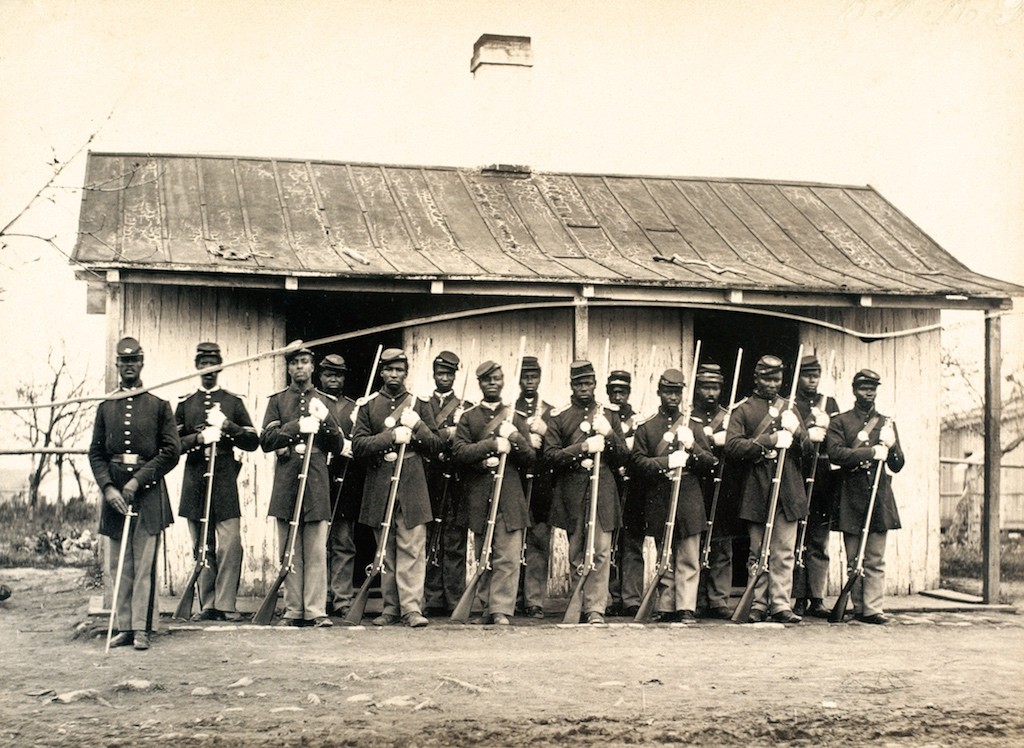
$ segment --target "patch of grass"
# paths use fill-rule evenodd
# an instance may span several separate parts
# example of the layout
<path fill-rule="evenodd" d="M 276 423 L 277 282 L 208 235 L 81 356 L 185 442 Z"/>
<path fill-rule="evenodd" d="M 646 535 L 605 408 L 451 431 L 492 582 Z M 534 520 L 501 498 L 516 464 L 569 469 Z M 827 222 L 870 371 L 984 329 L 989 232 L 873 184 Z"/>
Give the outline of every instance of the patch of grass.
<path fill-rule="evenodd" d="M 95 503 L 81 498 L 73 499 L 62 507 L 46 504 L 40 505 L 33 511 L 25 501 L 17 497 L 0 505 L 0 567 L 27 567 L 48 568 L 58 566 L 91 566 L 99 556 L 97 528 L 97 509 Z"/>
<path fill-rule="evenodd" d="M 981 578 L 983 571 L 983 559 L 981 549 L 946 543 L 941 546 L 940 573 L 942 578 Z M 1000 554 L 1000 573 L 1002 578 L 1008 581 L 1024 581 L 1024 540 L 1017 538 L 1004 538 L 1001 543 Z"/>

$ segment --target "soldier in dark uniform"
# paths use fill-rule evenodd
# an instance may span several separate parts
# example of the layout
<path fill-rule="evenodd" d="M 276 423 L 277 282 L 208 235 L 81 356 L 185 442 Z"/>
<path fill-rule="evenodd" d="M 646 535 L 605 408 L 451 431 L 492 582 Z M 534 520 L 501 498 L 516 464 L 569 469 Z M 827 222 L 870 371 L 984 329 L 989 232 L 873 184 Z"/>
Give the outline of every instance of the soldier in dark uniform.
<path fill-rule="evenodd" d="M 644 496 L 639 490 L 633 490 L 632 477 L 629 465 L 621 465 L 616 472 L 616 480 L 622 512 L 622 526 L 613 535 L 613 552 L 616 560 L 610 576 L 609 594 L 612 602 L 605 614 L 614 615 L 636 616 L 643 595 L 644 573 L 643 548 L 645 537 Z M 631 390 L 631 373 L 621 370 L 614 370 L 609 373 L 606 389 L 608 400 L 608 410 L 616 411 L 619 417 L 619 428 L 624 439 L 627 451 L 632 451 L 636 427 L 636 415 L 629 401 Z"/>
<path fill-rule="evenodd" d="M 840 467 L 838 516 L 833 518 L 834 528 L 842 531 L 848 564 L 852 568 L 856 560 L 876 469 L 883 462 L 863 560 L 864 572 L 863 582 L 855 587 L 853 595 L 857 621 L 873 624 L 886 624 L 890 619 L 882 612 L 885 587 L 884 560 L 887 532 L 901 527 L 891 483 L 885 467 L 893 473 L 899 472 L 906 463 L 893 420 L 878 413 L 874 404 L 881 375 L 869 369 L 861 369 L 853 378 L 854 408 L 832 419 L 827 432 L 826 445 L 830 460 Z"/>
<path fill-rule="evenodd" d="M 337 354 L 330 354 L 321 359 L 319 375 L 322 391 L 330 396 L 328 407 L 342 431 L 342 451 L 328 454 L 332 511 L 328 542 L 328 592 L 327 611 L 329 615 L 345 617 L 354 596 L 354 576 L 356 552 L 355 527 L 360 508 L 364 473 L 363 466 L 352 459 L 351 436 L 356 402 L 343 394 L 348 369 L 344 358 Z"/>
<path fill-rule="evenodd" d="M 807 467 L 808 482 L 813 470 L 813 484 L 805 533 L 804 565 L 795 569 L 793 592 L 796 599 L 794 610 L 797 615 L 828 618 L 831 611 L 824 606 L 823 600 L 826 590 L 829 565 L 828 549 L 832 509 L 835 498 L 835 472 L 831 469 L 824 440 L 830 419 L 840 413 L 836 400 L 818 392 L 822 366 L 816 356 L 808 355 L 801 360 L 796 396 L 796 408 L 817 454 L 817 458 L 812 457 Z"/>
<path fill-rule="evenodd" d="M 436 456 L 442 446 L 427 403 L 407 391 L 408 359 L 401 349 L 385 349 L 380 360 L 381 387 L 360 410 L 353 434 L 353 451 L 356 459 L 366 461 L 366 474 L 360 522 L 374 528 L 379 544 L 392 482 L 401 445 L 407 445 L 401 472 L 392 524 L 388 537 L 381 580 L 384 605 L 382 614 L 373 620 L 374 625 L 383 626 L 402 622 L 415 629 L 430 623 L 421 613 L 425 573 L 426 525 L 433 520 L 422 458 Z"/>
<path fill-rule="evenodd" d="M 528 420 L 501 402 L 501 394 L 504 384 L 504 374 L 499 364 L 487 360 L 477 368 L 476 373 L 483 397 L 482 402 L 466 411 L 460 419 L 452 447 L 455 462 L 461 467 L 463 480 L 463 499 L 467 510 L 469 527 L 474 533 L 474 549 L 479 560 L 486 533 L 500 455 L 507 455 L 500 491 L 491 549 L 491 571 L 483 576 L 477 591 L 484 610 L 479 622 L 485 624 L 508 625 L 513 614 L 521 567 L 520 558 L 523 534 L 529 523 L 529 513 L 522 480 L 535 461 L 535 451 L 530 442 Z"/>
<path fill-rule="evenodd" d="M 813 448 L 796 414 L 788 408 L 787 400 L 778 396 L 783 380 L 783 361 L 774 355 L 761 356 L 755 367 L 755 388 L 753 393 L 733 411 L 729 424 L 724 452 L 730 463 L 743 466 L 746 471 L 739 517 L 747 522 L 750 541 L 749 568 L 756 563 L 765 534 L 773 482 L 779 455 L 786 448 L 786 460 L 782 473 L 770 547 L 769 572 L 758 581 L 750 616 L 750 622 L 762 621 L 769 615 L 774 622 L 799 623 L 802 619 L 793 612 L 791 604 L 795 541 L 798 521 L 808 510 L 803 478 L 803 456 Z"/>
<path fill-rule="evenodd" d="M 530 524 L 526 532 L 524 557 L 525 569 L 522 575 L 522 609 L 527 618 L 544 619 L 543 607 L 548 585 L 551 527 L 549 523 L 552 497 L 552 472 L 550 464 L 543 458 L 543 437 L 547 429 L 547 419 L 552 407 L 538 395 L 542 372 L 536 356 L 523 356 L 519 385 L 520 393 L 515 405 L 518 414 L 525 418 L 529 425 L 531 446 L 536 450 L 537 458 L 533 466 L 526 471 L 524 478 L 524 486 L 530 509 Z"/>
<path fill-rule="evenodd" d="M 174 521 L 164 477 L 178 463 L 180 444 L 170 403 L 147 392 L 101 402 L 97 409 L 88 458 L 102 497 L 99 532 L 109 538 L 110 577 L 116 578 L 125 516 L 130 509 L 136 516 L 131 519 L 117 599 L 113 601 L 117 634 L 110 642 L 111 647 L 132 645 L 141 651 L 149 648 L 155 600 L 156 559 L 161 531 Z M 137 340 L 126 336 L 117 343 L 116 352 L 121 394 L 142 387 L 143 352 Z"/>
<path fill-rule="evenodd" d="M 238 620 L 236 601 L 242 562 L 240 527 L 241 512 L 237 487 L 237 478 L 241 463 L 235 459 L 233 448 L 251 452 L 257 449 L 260 440 L 242 399 L 217 385 L 220 370 L 201 372 L 199 389 L 178 402 L 175 413 L 182 454 L 186 455 L 179 514 L 187 519 L 197 559 L 203 542 L 208 545 L 207 566 L 201 572 L 198 580 L 201 609 L 191 620 Z M 221 347 L 211 341 L 197 345 L 195 363 L 196 369 L 203 370 L 222 364 Z M 212 449 L 217 449 L 206 538 L 201 537 L 210 455 Z"/>
<path fill-rule="evenodd" d="M 313 386 L 313 351 L 299 347 L 286 354 L 287 368 L 291 383 L 286 389 L 271 396 L 264 419 L 260 443 L 265 452 L 275 452 L 277 457 L 269 514 L 277 519 L 280 558 L 285 559 L 300 477 L 309 435 L 314 436 L 301 515 L 298 519 L 293 566 L 284 583 L 285 612 L 281 624 L 295 626 L 312 625 L 322 629 L 333 625 L 326 613 L 327 587 L 327 567 L 326 550 L 330 512 L 330 481 L 326 454 L 341 451 L 343 437 L 339 425 L 329 409 L 332 398 Z"/>
<path fill-rule="evenodd" d="M 442 442 L 439 454 L 427 463 L 426 470 L 434 521 L 428 526 L 427 548 L 437 547 L 437 557 L 429 560 L 426 568 L 424 614 L 428 616 L 449 616 L 464 592 L 466 579 L 467 528 L 461 498 L 461 484 L 451 458 L 453 441 L 459 419 L 470 403 L 463 402 L 452 392 L 456 376 L 460 366 L 460 358 L 452 351 L 443 351 L 433 360 L 433 375 L 435 390 L 427 403 Z"/>
<path fill-rule="evenodd" d="M 743 531 L 737 516 L 739 508 L 738 498 L 741 487 L 736 479 L 738 469 L 730 470 L 724 459 L 723 453 L 728 423 L 728 409 L 719 404 L 724 380 L 719 364 L 708 363 L 700 366 L 696 378 L 690 426 L 694 433 L 697 444 L 712 454 L 718 463 L 715 468 L 700 476 L 704 498 L 705 511 L 710 514 L 713 503 L 717 476 L 721 480 L 717 505 L 713 522 L 707 569 L 702 569 L 698 597 L 698 616 L 724 620 L 732 617 L 729 603 L 732 587 L 733 561 L 733 538 Z"/>
<path fill-rule="evenodd" d="M 570 384 L 572 392 L 570 404 L 550 414 L 544 441 L 544 456 L 555 471 L 551 524 L 565 529 L 569 538 L 569 558 L 574 574 L 584 559 L 587 531 L 588 507 L 591 495 L 591 475 L 597 453 L 602 455 L 597 486 L 597 523 L 594 529 L 594 567 L 587 577 L 583 587 L 582 613 L 585 622 L 595 624 L 604 623 L 604 612 L 607 606 L 612 531 L 620 525 L 620 507 L 614 473 L 629 457 L 618 425 L 618 414 L 606 410 L 594 399 L 596 376 L 591 362 L 580 360 L 570 364 Z"/>
<path fill-rule="evenodd" d="M 645 510 L 649 533 L 654 535 L 659 554 L 663 553 L 664 533 L 667 522 L 673 521 L 672 555 L 673 565 L 662 578 L 657 608 L 661 622 L 694 623 L 700 572 L 700 539 L 706 520 L 702 487 L 698 476 L 711 470 L 715 463 L 714 455 L 696 442 L 694 433 L 679 410 L 685 384 L 683 372 L 669 368 L 659 377 L 658 392 L 661 403 L 658 412 L 639 426 L 632 451 L 632 460 L 637 473 L 643 480 L 643 495 L 647 498 Z M 674 474 L 678 468 L 682 471 L 676 515 L 669 518 Z"/>

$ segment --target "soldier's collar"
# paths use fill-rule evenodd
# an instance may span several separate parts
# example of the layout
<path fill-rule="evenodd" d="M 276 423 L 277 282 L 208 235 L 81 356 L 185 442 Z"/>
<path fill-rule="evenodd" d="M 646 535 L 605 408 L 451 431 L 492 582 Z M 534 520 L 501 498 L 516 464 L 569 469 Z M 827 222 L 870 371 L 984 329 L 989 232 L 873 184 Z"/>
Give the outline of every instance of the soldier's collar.
<path fill-rule="evenodd" d="M 298 394 L 306 394 L 315 390 L 315 388 L 311 379 L 308 384 L 305 388 L 301 389 L 299 387 L 295 382 L 289 383 L 289 389 Z"/>
<path fill-rule="evenodd" d="M 198 388 L 200 392 L 207 394 L 211 394 L 221 389 L 221 386 L 218 384 L 212 388 L 208 389 L 201 387 Z"/>
<path fill-rule="evenodd" d="M 141 380 L 138 380 L 133 386 L 129 387 L 124 386 L 123 384 L 119 384 L 119 391 L 130 391 L 143 388 L 144 386 Z"/>
<path fill-rule="evenodd" d="M 433 394 L 440 400 L 445 400 L 454 395 L 454 390 L 450 390 L 446 392 L 442 392 L 435 390 Z"/>

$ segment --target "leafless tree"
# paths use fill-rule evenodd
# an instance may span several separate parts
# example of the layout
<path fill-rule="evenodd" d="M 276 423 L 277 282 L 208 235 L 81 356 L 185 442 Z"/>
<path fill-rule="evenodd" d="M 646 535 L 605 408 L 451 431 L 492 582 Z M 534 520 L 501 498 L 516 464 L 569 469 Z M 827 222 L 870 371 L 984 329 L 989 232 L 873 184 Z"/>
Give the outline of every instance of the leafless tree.
<path fill-rule="evenodd" d="M 19 430 L 18 438 L 33 448 L 70 448 L 84 446 L 89 434 L 89 407 L 81 403 L 47 404 L 79 397 L 85 394 L 90 384 L 87 373 L 77 374 L 70 367 L 65 353 L 58 353 L 51 349 L 47 357 L 47 369 L 44 376 L 33 382 L 20 382 L 16 390 L 19 401 L 25 404 L 43 406 L 13 412 L 24 428 Z M 58 478 L 57 501 L 59 507 L 63 505 L 63 469 L 69 467 L 77 483 L 80 496 L 84 496 L 83 474 L 76 461 L 82 455 L 46 453 L 31 454 L 32 466 L 29 476 L 29 510 L 34 513 L 39 503 L 41 482 L 56 468 Z"/>

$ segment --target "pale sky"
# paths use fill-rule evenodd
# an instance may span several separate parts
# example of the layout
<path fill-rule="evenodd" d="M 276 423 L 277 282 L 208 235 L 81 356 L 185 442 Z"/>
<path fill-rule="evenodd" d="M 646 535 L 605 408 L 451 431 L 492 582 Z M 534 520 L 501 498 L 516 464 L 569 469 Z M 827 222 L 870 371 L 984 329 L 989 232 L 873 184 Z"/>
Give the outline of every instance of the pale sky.
<path fill-rule="evenodd" d="M 526 35 L 533 39 L 534 62 L 527 104 L 533 121 L 517 138 L 538 170 L 782 179 L 871 185 L 974 271 L 1024 285 L 1024 0 L 756 1 L 512 2 L 207 2 L 0 0 L 0 227 L 16 215 L 51 174 L 50 160 L 66 161 L 95 132 L 93 151 L 227 154 L 473 167 L 495 160 L 480 118 L 482 90 L 468 70 L 474 41 L 483 33 Z M 0 253 L 0 325 L 10 360 L 26 362 L 61 338 L 99 374 L 106 330 L 102 316 L 85 317 L 85 288 L 60 252 L 36 240 L 9 238 Z M 12 230 L 52 237 L 63 251 L 72 252 L 84 169 L 84 152 Z M 0 372 L 0 400 L 8 402 L 23 366 Z M 1020 352 L 1019 341 L 1004 341 L 1004 349 Z"/>

